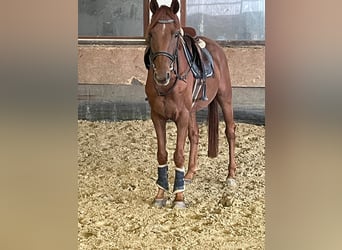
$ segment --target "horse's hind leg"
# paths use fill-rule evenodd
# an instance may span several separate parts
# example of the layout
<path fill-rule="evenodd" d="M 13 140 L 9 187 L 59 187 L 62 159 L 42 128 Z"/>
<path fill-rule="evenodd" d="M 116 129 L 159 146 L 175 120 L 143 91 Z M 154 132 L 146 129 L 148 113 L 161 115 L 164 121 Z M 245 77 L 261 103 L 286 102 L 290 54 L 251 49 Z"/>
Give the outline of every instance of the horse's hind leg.
<path fill-rule="evenodd" d="M 169 190 L 168 183 L 168 167 L 167 163 L 168 155 L 166 149 L 166 121 L 162 118 L 160 117 L 152 111 L 151 117 L 154 125 L 157 137 L 158 150 L 157 153 L 157 158 L 159 166 L 158 167 L 158 177 L 157 181 L 158 191 L 154 201 L 154 205 L 159 207 L 164 206 L 165 206 L 165 203 L 164 192 Z"/>
<path fill-rule="evenodd" d="M 196 112 L 194 111 L 190 114 L 190 118 L 188 132 L 188 136 L 190 143 L 190 151 L 188 169 L 186 174 L 184 178 L 186 184 L 192 183 L 191 182 L 193 178 L 196 173 L 197 164 L 198 152 L 199 135 L 199 131 L 196 119 Z"/>
<path fill-rule="evenodd" d="M 232 98 L 231 87 L 229 90 L 227 87 L 223 93 L 219 91 L 217 97 L 217 99 L 221 107 L 223 114 L 226 126 L 226 128 L 225 133 L 228 141 L 229 147 L 229 158 L 228 173 L 227 180 L 228 184 L 234 184 L 235 182 L 234 180 L 236 172 L 235 153 L 235 126 L 233 114 L 232 102 Z"/>

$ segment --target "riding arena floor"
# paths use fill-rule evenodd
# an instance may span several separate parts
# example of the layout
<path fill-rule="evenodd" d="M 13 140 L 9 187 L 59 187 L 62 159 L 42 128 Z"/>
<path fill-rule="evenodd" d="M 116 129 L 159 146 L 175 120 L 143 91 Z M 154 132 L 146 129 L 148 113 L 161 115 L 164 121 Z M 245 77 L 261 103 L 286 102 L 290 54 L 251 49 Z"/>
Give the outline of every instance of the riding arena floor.
<path fill-rule="evenodd" d="M 169 193 L 167 206 L 162 208 L 153 207 L 152 203 L 157 190 L 156 184 L 157 170 L 156 152 L 157 148 L 156 137 L 152 121 L 92 122 L 78 120 L 78 245 L 79 250 L 102 249 L 264 249 L 265 239 L 265 126 L 254 125 L 245 123 L 236 123 L 236 139 L 237 187 L 230 187 L 226 183 L 228 160 L 228 145 L 225 135 L 225 125 L 221 121 L 219 125 L 219 156 L 215 158 L 207 158 L 207 125 L 203 123 L 199 124 L 200 134 L 198 165 L 198 171 L 191 184 L 186 186 L 185 200 L 188 207 L 184 209 L 172 208 L 173 194 Z M 173 188 L 174 166 L 172 158 L 175 149 L 176 127 L 173 122 L 167 122 L 167 147 L 169 154 L 169 184 Z M 187 139 L 185 150 L 186 165 L 188 161 L 189 143 Z"/>

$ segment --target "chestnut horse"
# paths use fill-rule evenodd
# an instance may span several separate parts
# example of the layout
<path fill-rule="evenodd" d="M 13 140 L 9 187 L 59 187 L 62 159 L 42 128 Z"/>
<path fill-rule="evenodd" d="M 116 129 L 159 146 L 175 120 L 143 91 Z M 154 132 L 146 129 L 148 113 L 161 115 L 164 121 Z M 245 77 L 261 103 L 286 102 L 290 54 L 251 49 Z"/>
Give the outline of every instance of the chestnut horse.
<path fill-rule="evenodd" d="M 190 183 L 196 173 L 199 136 L 199 131 L 196 119 L 196 112 L 208 106 L 208 157 L 216 157 L 218 152 L 218 103 L 222 110 L 226 127 L 225 133 L 229 144 L 229 159 L 227 179 L 228 184 L 234 184 L 236 165 L 234 156 L 235 140 L 235 126 L 232 107 L 232 91 L 227 60 L 222 48 L 215 42 L 205 37 L 200 37 L 205 44 L 212 57 L 214 76 L 206 78 L 206 91 L 205 98 L 193 98 L 193 91 L 195 87 L 195 78 L 191 70 L 192 65 L 187 61 L 184 49 L 184 33 L 176 14 L 180 8 L 178 0 L 173 0 L 170 7 L 164 6 L 159 7 L 157 0 L 152 0 L 149 5 L 153 15 L 147 34 L 147 43 L 150 50 L 149 59 L 151 65 L 148 72 L 145 90 L 151 110 L 151 118 L 153 122 L 157 137 L 158 148 L 157 152 L 158 170 L 158 177 L 157 181 L 158 191 L 153 204 L 159 207 L 166 205 L 165 191 L 169 191 L 168 180 L 168 154 L 166 148 L 166 123 L 169 119 L 175 122 L 177 129 L 177 141 L 173 159 L 175 164 L 175 178 L 173 192 L 175 194 L 174 207 L 186 207 L 184 200 L 185 184 Z M 187 136 L 190 142 L 190 153 L 188 167 L 186 174 L 184 167 L 184 148 Z"/>

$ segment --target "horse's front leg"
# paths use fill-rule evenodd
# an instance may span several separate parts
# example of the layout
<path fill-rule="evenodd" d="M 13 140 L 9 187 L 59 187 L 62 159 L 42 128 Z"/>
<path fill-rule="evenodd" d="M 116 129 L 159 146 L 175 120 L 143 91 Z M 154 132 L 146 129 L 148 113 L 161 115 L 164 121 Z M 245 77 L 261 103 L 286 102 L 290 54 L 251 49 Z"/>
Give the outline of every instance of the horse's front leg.
<path fill-rule="evenodd" d="M 174 161 L 176 166 L 175 173 L 174 187 L 173 191 L 175 195 L 175 199 L 174 203 L 175 207 L 179 207 L 183 208 L 185 207 L 184 198 L 185 183 L 184 182 L 184 164 L 185 160 L 184 155 L 184 148 L 186 139 L 188 132 L 189 116 L 189 112 L 183 111 L 175 122 L 177 127 L 177 138 L 176 149 L 174 153 Z"/>
<path fill-rule="evenodd" d="M 168 181 L 168 166 L 167 164 L 168 154 L 166 150 L 166 120 L 161 117 L 157 114 L 152 111 L 151 117 L 153 122 L 157 137 L 157 143 L 158 147 L 157 156 L 157 160 L 159 165 L 158 168 L 158 178 L 156 183 L 158 187 L 158 191 L 154 201 L 154 205 L 160 207 L 166 205 L 166 200 L 164 197 L 164 192 L 169 190 Z"/>

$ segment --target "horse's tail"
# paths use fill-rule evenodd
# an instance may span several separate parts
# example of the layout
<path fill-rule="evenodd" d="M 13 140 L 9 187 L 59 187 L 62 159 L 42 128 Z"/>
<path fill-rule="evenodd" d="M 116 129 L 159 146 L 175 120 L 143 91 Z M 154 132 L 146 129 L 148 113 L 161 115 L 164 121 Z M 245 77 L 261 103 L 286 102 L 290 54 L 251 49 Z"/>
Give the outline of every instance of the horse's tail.
<path fill-rule="evenodd" d="M 218 106 L 216 98 L 209 104 L 208 111 L 208 157 L 212 158 L 217 157 L 218 153 L 218 137 L 219 123 L 218 110 Z"/>

